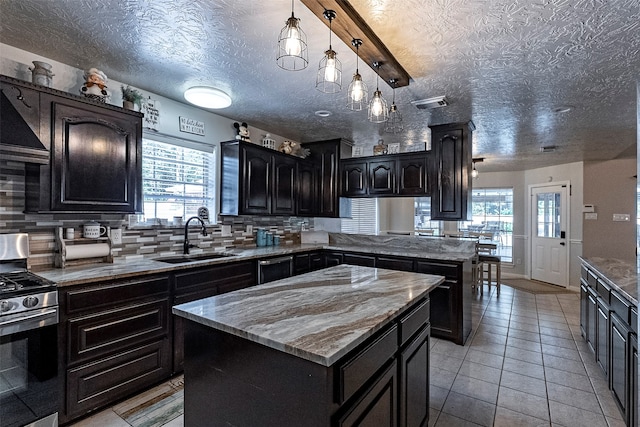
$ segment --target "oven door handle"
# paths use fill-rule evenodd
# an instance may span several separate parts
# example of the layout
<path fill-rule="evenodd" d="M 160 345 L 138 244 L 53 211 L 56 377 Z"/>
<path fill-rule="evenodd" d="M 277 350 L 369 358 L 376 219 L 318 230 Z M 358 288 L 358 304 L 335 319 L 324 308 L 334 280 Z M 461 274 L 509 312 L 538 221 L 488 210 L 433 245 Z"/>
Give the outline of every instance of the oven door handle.
<path fill-rule="evenodd" d="M 264 260 L 259 260 L 259 265 L 263 266 L 276 264 L 290 262 L 293 260 L 293 256 L 286 256 L 288 257 L 283 257 Z"/>
<path fill-rule="evenodd" d="M 53 308 L 51 309 L 46 309 L 37 313 L 26 316 L 22 315 L 16 316 L 4 321 L 0 321 L 0 336 L 5 336 L 14 333 L 21 332 L 36 328 L 58 323 L 58 308 Z"/>

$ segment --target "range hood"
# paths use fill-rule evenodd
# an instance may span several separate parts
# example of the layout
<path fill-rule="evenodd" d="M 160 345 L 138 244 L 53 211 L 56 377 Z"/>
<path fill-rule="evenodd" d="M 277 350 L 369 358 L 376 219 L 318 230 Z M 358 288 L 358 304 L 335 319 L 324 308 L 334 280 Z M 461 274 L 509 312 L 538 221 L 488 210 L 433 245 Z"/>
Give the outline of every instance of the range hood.
<path fill-rule="evenodd" d="M 34 131 L 12 104 L 3 91 L 0 91 L 0 159 L 29 163 L 42 164 L 49 164 L 49 151 L 41 141 Z"/>

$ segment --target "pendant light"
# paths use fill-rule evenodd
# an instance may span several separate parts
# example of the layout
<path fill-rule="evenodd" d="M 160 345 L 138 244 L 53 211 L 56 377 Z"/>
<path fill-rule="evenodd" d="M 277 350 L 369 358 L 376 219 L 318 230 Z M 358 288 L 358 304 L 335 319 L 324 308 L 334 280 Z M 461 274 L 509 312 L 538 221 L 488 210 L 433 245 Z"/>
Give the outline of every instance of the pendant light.
<path fill-rule="evenodd" d="M 390 79 L 390 83 L 392 84 L 393 88 L 393 95 L 392 104 L 389 110 L 389 117 L 385 125 L 385 132 L 390 133 L 399 133 L 403 131 L 403 119 L 401 113 L 399 112 L 395 103 L 395 93 L 397 81 L 396 79 Z"/>
<path fill-rule="evenodd" d="M 368 118 L 370 122 L 377 123 L 382 123 L 387 121 L 389 116 L 388 115 L 389 113 L 386 100 L 382 97 L 382 93 L 379 89 L 379 74 L 380 62 L 374 62 L 373 65 L 377 70 L 376 85 L 376 90 L 374 94 L 369 103 L 368 110 Z"/>
<path fill-rule="evenodd" d="M 306 36 L 300 27 L 298 18 L 295 19 L 293 7 L 294 5 L 292 0 L 292 12 L 291 16 L 287 21 L 285 27 L 281 30 L 278 41 L 278 45 L 277 62 L 278 66 L 286 70 L 296 71 L 305 69 L 308 64 L 308 53 L 307 49 Z"/>
<path fill-rule="evenodd" d="M 477 169 L 476 168 L 476 163 L 474 160 L 473 164 L 473 168 L 471 174 L 472 178 L 474 179 L 478 177 L 479 173 Z"/>
<path fill-rule="evenodd" d="M 350 84 L 348 89 L 347 108 L 348 108 L 354 111 L 361 111 L 368 102 L 368 87 L 362 79 L 362 77 L 359 73 L 358 64 L 359 56 L 358 54 L 359 48 L 362 44 L 362 39 L 353 39 L 352 44 L 356 49 L 356 71 L 353 76 L 352 82 Z"/>
<path fill-rule="evenodd" d="M 320 60 L 316 83 L 316 89 L 325 93 L 338 93 L 341 89 L 341 62 L 336 58 L 337 53 L 332 50 L 331 41 L 332 30 L 331 29 L 331 22 L 336 16 L 336 12 L 332 10 L 325 10 L 323 16 L 329 20 L 329 26 L 330 38 L 329 49 L 325 52 L 325 56 Z"/>

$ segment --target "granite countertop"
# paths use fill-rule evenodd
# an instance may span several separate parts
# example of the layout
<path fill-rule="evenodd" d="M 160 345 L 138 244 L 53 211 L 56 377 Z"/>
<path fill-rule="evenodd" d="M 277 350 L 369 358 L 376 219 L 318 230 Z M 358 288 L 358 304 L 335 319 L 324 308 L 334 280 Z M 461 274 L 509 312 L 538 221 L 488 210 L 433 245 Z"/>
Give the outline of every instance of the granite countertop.
<path fill-rule="evenodd" d="M 415 302 L 427 295 L 430 290 L 445 280 L 440 276 L 347 265 L 340 265 L 334 267 L 179 305 L 173 307 L 174 314 L 199 323 L 270 347 L 325 366 L 330 366 L 392 320 L 396 318 Z"/>
<path fill-rule="evenodd" d="M 470 254 L 450 251 L 432 252 L 410 248 L 405 248 L 378 246 L 360 246 L 348 244 L 298 244 L 279 246 L 226 250 L 222 252 L 231 256 L 214 259 L 172 264 L 156 261 L 160 256 L 154 258 L 116 259 L 113 264 L 101 263 L 89 264 L 62 269 L 58 268 L 39 271 L 34 272 L 38 275 L 55 282 L 61 287 L 97 282 L 107 280 L 125 279 L 146 274 L 159 274 L 211 265 L 217 265 L 245 260 L 258 259 L 321 249 L 360 252 L 378 255 L 384 255 L 465 262 L 475 254 Z M 192 251 L 192 255 L 207 253 L 213 253 L 213 251 L 204 252 Z M 168 254 L 169 258 L 181 254 Z"/>
<path fill-rule="evenodd" d="M 602 276 L 612 288 L 616 290 L 638 308 L 638 269 L 637 265 L 629 262 L 617 259 L 596 257 L 579 257 L 583 262 Z"/>

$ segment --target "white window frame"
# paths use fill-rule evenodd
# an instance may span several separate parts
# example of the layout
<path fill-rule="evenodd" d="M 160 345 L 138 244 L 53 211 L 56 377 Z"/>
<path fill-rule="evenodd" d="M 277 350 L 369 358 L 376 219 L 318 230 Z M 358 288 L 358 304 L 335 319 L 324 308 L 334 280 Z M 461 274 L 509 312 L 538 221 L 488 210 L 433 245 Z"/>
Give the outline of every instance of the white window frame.
<path fill-rule="evenodd" d="M 341 233 L 375 235 L 379 234 L 378 205 L 378 198 L 351 198 L 351 218 L 342 218 L 341 223 Z"/>

